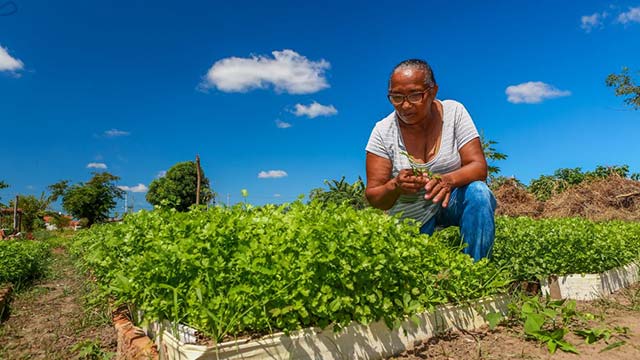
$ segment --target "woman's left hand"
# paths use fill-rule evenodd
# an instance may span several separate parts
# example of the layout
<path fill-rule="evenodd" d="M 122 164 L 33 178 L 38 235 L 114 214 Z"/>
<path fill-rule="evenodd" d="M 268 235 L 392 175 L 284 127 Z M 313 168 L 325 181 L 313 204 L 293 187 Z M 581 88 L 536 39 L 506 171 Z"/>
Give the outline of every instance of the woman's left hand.
<path fill-rule="evenodd" d="M 425 186 L 426 193 L 425 195 L 425 199 L 430 200 L 434 203 L 442 202 L 442 207 L 446 208 L 449 202 L 452 189 L 452 187 L 447 180 L 446 175 L 440 175 L 442 176 L 433 177 L 428 180 Z"/>

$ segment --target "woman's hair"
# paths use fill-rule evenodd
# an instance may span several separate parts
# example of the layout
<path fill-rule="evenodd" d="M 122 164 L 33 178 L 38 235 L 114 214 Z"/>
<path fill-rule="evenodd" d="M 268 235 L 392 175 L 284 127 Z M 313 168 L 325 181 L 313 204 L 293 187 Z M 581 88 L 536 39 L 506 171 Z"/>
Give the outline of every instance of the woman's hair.
<path fill-rule="evenodd" d="M 389 88 L 391 84 L 391 78 L 395 72 L 399 69 L 408 68 L 424 71 L 426 75 L 424 81 L 425 86 L 430 87 L 437 85 L 433 71 L 429 64 L 425 61 L 420 59 L 409 59 L 401 62 L 394 67 L 389 78 Z"/>

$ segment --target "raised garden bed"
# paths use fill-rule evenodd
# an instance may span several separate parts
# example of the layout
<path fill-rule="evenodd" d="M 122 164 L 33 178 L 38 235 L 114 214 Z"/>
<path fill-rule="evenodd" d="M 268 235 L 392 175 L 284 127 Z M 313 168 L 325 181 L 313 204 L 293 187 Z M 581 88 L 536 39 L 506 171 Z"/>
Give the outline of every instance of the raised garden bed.
<path fill-rule="evenodd" d="M 281 332 L 255 339 L 243 339 L 221 343 L 216 346 L 207 346 L 188 343 L 194 341 L 195 330 L 184 326 L 178 327 L 178 333 L 174 336 L 175 331 L 169 323 L 165 322 L 163 327 L 156 322 L 148 328 L 149 333 L 155 336 L 155 340 L 160 350 L 161 359 L 203 360 L 268 359 L 380 359 L 398 354 L 431 337 L 449 330 L 458 329 L 471 330 L 486 324 L 486 316 L 490 313 L 507 314 L 508 296 L 498 296 L 494 298 L 474 301 L 466 305 L 450 306 L 439 306 L 434 311 L 418 314 L 404 321 L 398 326 L 391 329 L 381 320 L 367 325 L 352 324 L 336 332 L 331 329 L 310 328 L 292 332 L 288 335 Z"/>
<path fill-rule="evenodd" d="M 632 263 L 625 266 L 615 268 L 608 271 L 596 274 L 575 274 L 563 276 L 554 276 L 541 280 L 541 290 L 543 294 L 549 294 L 552 298 L 563 299 L 588 300 L 594 300 L 604 296 L 609 295 L 618 290 L 628 286 L 640 280 L 639 272 L 640 268 L 637 263 Z"/>

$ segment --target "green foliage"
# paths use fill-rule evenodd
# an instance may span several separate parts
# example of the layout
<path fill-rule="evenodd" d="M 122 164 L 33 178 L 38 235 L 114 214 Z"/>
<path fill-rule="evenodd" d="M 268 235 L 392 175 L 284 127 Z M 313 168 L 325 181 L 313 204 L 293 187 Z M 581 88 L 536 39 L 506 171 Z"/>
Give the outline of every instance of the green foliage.
<path fill-rule="evenodd" d="M 318 188 L 311 190 L 309 197 L 311 201 L 316 201 L 327 204 L 329 203 L 336 204 L 346 203 L 356 209 L 363 209 L 369 206 L 365 196 L 365 185 L 360 176 L 352 185 L 345 181 L 344 175 L 339 181 L 335 180 L 328 181 L 326 180 L 323 182 L 328 186 L 328 190 Z"/>
<path fill-rule="evenodd" d="M 478 298 L 499 292 L 509 281 L 505 273 L 486 260 L 474 263 L 470 257 L 447 245 L 445 239 L 420 234 L 415 223 L 388 216 L 373 208 L 357 210 L 347 204 L 311 202 L 308 206 L 299 201 L 281 206 L 269 205 L 259 208 L 242 205 L 197 210 L 186 213 L 162 209 L 149 212 L 143 211 L 127 216 L 122 223 L 97 226 L 80 233 L 75 242 L 74 253 L 82 255 L 106 293 L 122 302 L 136 304 L 149 320 L 165 319 L 190 325 L 219 341 L 226 335 L 296 329 L 309 326 L 334 326 L 336 330 L 355 320 L 365 324 L 382 318 L 390 326 L 409 315 L 443 304 Z"/>
<path fill-rule="evenodd" d="M 23 230 L 27 232 L 31 232 L 37 229 L 45 227 L 42 219 L 49 204 L 48 200 L 43 193 L 39 198 L 33 195 L 22 195 L 18 197 L 18 206 L 23 212 L 21 222 Z M 10 201 L 10 207 L 13 207 L 15 200 Z"/>
<path fill-rule="evenodd" d="M 562 168 L 555 171 L 553 175 L 543 175 L 531 181 L 528 190 L 531 193 L 540 201 L 545 201 L 571 187 L 579 184 L 585 181 L 590 181 L 604 179 L 610 176 L 619 176 L 625 178 L 629 175 L 629 165 L 623 165 L 605 166 L 599 165 L 592 171 L 583 172 L 580 167 L 574 168 Z"/>
<path fill-rule="evenodd" d="M 517 301 L 509 304 L 509 318 L 505 319 L 498 313 L 490 313 L 490 323 L 506 322 L 510 324 L 519 324 L 523 326 L 523 331 L 526 338 L 546 344 L 549 351 L 552 355 L 558 349 L 567 352 L 578 354 L 576 347 L 565 339 L 565 335 L 571 332 L 585 339 L 585 344 L 593 344 L 602 339 L 607 343 L 612 336 L 616 337 L 620 335 L 625 336 L 629 331 L 628 327 L 600 328 L 587 328 L 589 321 L 595 319 L 595 315 L 576 310 L 576 300 L 551 300 L 548 296 L 542 300 L 538 297 L 531 297 L 523 296 Z M 601 350 L 601 352 L 623 345 L 625 341 L 618 341 Z"/>
<path fill-rule="evenodd" d="M 527 217 L 512 218 L 508 217 L 496 217 L 496 236 L 493 251 L 493 260 L 500 266 L 508 269 L 513 277 L 519 280 L 530 280 L 542 278 L 552 274 L 561 275 L 580 273 L 599 273 L 640 259 L 640 223 L 616 221 L 604 222 L 593 222 L 580 218 L 546 219 L 535 220 Z"/>
<path fill-rule="evenodd" d="M 488 163 L 488 182 L 492 183 L 495 178 L 500 171 L 499 167 L 495 165 L 495 161 L 505 160 L 509 156 L 505 154 L 500 152 L 495 149 L 494 145 L 498 144 L 498 142 L 491 140 L 487 140 L 484 136 L 484 134 L 481 134 L 481 139 L 482 149 L 484 153 Z"/>
<path fill-rule="evenodd" d="M 624 102 L 636 110 L 640 109 L 640 85 L 636 85 L 634 81 L 629 74 L 629 70 L 627 67 L 623 67 L 621 74 L 611 74 L 607 76 L 605 82 L 608 87 L 615 87 L 615 95 L 625 97 Z"/>
<path fill-rule="evenodd" d="M 22 240 L 4 240 L 0 242 L 0 285 L 8 282 L 13 284 L 18 289 L 43 276 L 46 270 L 50 256 L 50 251 L 49 247 L 46 243 L 38 241 Z"/>
<path fill-rule="evenodd" d="M 0 181 L 0 190 L 4 189 L 9 187 L 9 185 L 5 182 L 1 180 Z M 4 205 L 4 204 L 0 203 L 0 208 L 5 206 Z M 1 196 L 0 198 L 1 200 Z"/>
<path fill-rule="evenodd" d="M 110 211 L 114 209 L 116 205 L 116 198 L 123 198 L 124 192 L 117 187 L 115 182 L 120 178 L 106 172 L 97 173 L 95 171 L 92 178 L 86 183 L 79 183 L 65 188 L 62 192 L 62 207 L 77 219 L 87 219 L 87 227 L 97 222 L 101 222 L 108 219 Z"/>
<path fill-rule="evenodd" d="M 153 180 L 146 195 L 146 199 L 150 204 L 158 206 L 173 208 L 179 211 L 187 211 L 190 207 L 196 203 L 197 181 L 197 173 L 196 164 L 193 160 L 176 164 L 168 170 L 164 177 Z M 213 193 L 210 188 L 209 181 L 201 171 L 201 179 L 200 200 L 201 204 L 206 204 L 213 199 Z"/>
<path fill-rule="evenodd" d="M 51 193 L 49 198 L 50 202 L 54 202 L 64 195 L 66 191 L 69 187 L 69 180 L 63 180 L 56 183 L 48 186 L 48 189 Z"/>
<path fill-rule="evenodd" d="M 84 340 L 75 344 L 71 349 L 72 352 L 77 352 L 75 359 L 78 360 L 108 360 L 113 358 L 116 354 L 112 352 L 105 352 L 102 348 L 99 340 Z"/>

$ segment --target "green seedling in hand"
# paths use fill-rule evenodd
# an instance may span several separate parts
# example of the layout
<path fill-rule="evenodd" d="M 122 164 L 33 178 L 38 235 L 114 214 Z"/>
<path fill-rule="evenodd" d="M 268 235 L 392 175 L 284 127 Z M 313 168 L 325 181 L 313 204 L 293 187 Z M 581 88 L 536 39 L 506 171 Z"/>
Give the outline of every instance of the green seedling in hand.
<path fill-rule="evenodd" d="M 431 172 L 427 167 L 426 169 L 426 164 L 422 163 L 418 163 L 412 155 L 405 151 L 401 151 L 401 154 L 407 157 L 409 161 L 410 165 L 415 176 L 427 175 L 428 178 L 439 179 L 441 178 L 439 174 L 435 174 Z"/>

